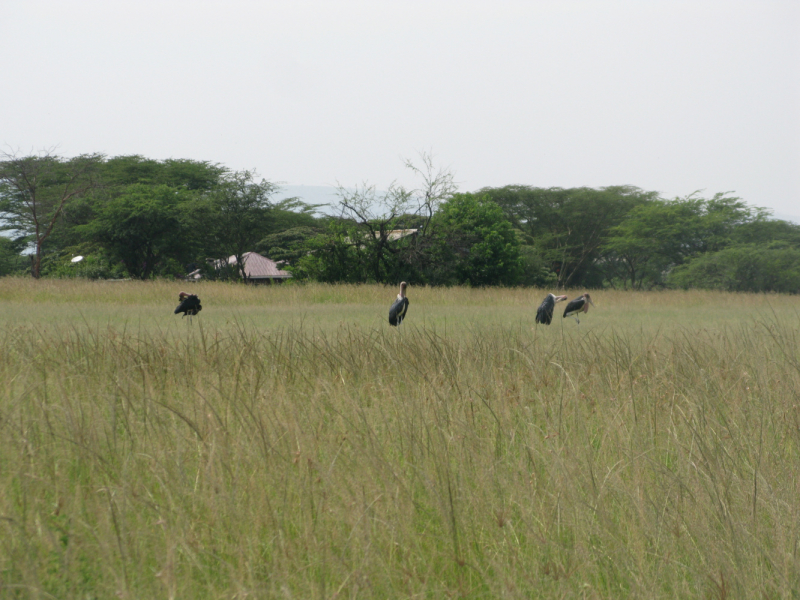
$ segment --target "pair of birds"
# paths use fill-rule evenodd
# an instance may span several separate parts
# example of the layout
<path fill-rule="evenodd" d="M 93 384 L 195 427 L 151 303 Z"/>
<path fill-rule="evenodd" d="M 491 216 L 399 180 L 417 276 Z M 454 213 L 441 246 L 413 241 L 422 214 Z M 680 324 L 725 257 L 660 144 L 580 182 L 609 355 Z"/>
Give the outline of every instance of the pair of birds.
<path fill-rule="evenodd" d="M 569 299 L 566 295 L 557 296 L 551 293 L 549 293 L 537 310 L 535 321 L 548 326 L 552 321 L 556 303 Z M 594 306 L 589 294 L 585 293 L 577 298 L 569 302 L 566 307 L 563 316 L 564 318 L 574 316 L 578 324 L 580 323 L 578 316 L 580 312 L 588 313 L 588 308 L 590 304 Z"/>
<path fill-rule="evenodd" d="M 409 301 L 405 294 L 407 286 L 407 282 L 402 282 L 400 291 L 395 302 L 391 305 L 389 316 L 389 321 L 390 325 L 395 326 L 401 324 L 406 315 L 409 304 Z M 174 314 L 184 313 L 183 316 L 193 316 L 198 314 L 202 308 L 200 298 L 196 295 L 181 291 L 179 294 L 179 306 L 175 309 Z"/>

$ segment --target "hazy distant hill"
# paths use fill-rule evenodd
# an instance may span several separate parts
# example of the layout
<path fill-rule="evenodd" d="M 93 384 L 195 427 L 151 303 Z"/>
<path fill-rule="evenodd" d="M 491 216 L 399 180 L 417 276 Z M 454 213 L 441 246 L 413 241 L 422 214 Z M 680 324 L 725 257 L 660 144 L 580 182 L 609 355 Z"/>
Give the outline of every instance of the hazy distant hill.
<path fill-rule="evenodd" d="M 800 224 L 800 216 L 795 216 L 779 213 L 775 213 L 771 216 L 775 219 L 780 220 L 790 221 L 796 224 Z"/>
<path fill-rule="evenodd" d="M 278 201 L 286 198 L 297 197 L 307 204 L 322 204 L 334 206 L 338 204 L 337 188 L 332 186 L 317 186 L 295 185 L 282 185 L 280 192 L 275 195 L 274 200 Z M 330 212 L 323 207 L 321 212 Z"/>

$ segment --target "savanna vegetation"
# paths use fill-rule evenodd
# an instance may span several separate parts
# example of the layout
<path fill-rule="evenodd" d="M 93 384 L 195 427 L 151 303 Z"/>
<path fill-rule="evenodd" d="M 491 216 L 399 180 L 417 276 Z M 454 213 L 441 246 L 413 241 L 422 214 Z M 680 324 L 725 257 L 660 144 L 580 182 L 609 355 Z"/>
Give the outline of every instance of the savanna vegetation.
<path fill-rule="evenodd" d="M 498 598 L 686 598 L 792 598 L 800 595 L 800 316 L 794 296 L 702 291 L 596 291 L 594 308 L 579 325 L 559 318 L 551 327 L 533 326 L 532 313 L 545 291 L 521 288 L 411 287 L 409 319 L 398 329 L 384 323 L 394 289 L 378 285 L 241 286 L 210 282 L 195 285 L 206 309 L 191 323 L 172 314 L 178 286 L 166 282 L 7 279 L 0 279 L 0 596 L 7 598 Z"/>
<path fill-rule="evenodd" d="M 393 283 L 406 280 L 418 285 L 523 286 L 633 290 L 706 288 L 725 291 L 800 292 L 800 225 L 769 218 L 768 212 L 727 193 L 664 200 L 658 193 L 627 186 L 561 189 L 514 185 L 460 193 L 450 172 L 436 168 L 429 156 L 405 164 L 419 183 L 414 188 L 394 185 L 382 192 L 369 185 L 339 189 L 339 204 L 326 212 L 297 198 L 274 202 L 277 185 L 249 171 L 232 171 L 216 163 L 188 160 L 154 160 L 139 156 L 106 157 L 98 154 L 68 158 L 45 154 L 20 157 L 6 154 L 0 166 L 0 266 L 0 274 L 29 273 L 35 277 L 135 278 L 178 277 L 199 268 L 206 278 L 243 278 L 246 273 L 214 261 L 257 251 L 282 264 L 296 280 L 332 283 Z M 76 254 L 87 257 L 79 266 L 69 263 Z"/>

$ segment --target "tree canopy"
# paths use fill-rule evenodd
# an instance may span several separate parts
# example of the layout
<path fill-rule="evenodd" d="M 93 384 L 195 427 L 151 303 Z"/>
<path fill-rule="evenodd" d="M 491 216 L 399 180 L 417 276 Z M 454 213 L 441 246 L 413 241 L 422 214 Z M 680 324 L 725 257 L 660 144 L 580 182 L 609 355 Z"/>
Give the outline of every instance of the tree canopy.
<path fill-rule="evenodd" d="M 632 186 L 553 188 L 513 185 L 459 193 L 452 172 L 437 168 L 429 154 L 404 163 L 416 185 L 392 184 L 383 192 L 368 184 L 339 190 L 339 203 L 325 212 L 296 198 L 274 201 L 279 185 L 250 171 L 234 171 L 215 162 L 180 159 L 155 160 L 138 155 L 110 157 L 94 154 L 68 158 L 44 153 L 28 156 L 3 155 L 0 170 L 0 275 L 28 272 L 35 277 L 180 277 L 199 267 L 207 276 L 246 278 L 242 269 L 214 270 L 232 255 L 240 266 L 245 252 L 258 251 L 293 272 L 296 281 L 410 283 L 434 285 L 525 285 L 556 288 L 598 288 L 647 289 L 671 287 L 800 293 L 797 271 L 800 248 L 800 225 L 770 218 L 767 210 L 751 207 L 731 193 L 718 193 L 706 199 L 697 193 L 673 200 Z M 77 253 L 86 257 L 79 268 L 69 262 Z"/>
<path fill-rule="evenodd" d="M 148 186 L 143 184 L 135 184 L 126 188 L 125 193 L 108 201 L 99 209 L 97 217 L 83 229 L 113 258 L 120 261 L 132 277 L 146 279 L 155 273 L 175 275 L 184 274 L 183 263 L 191 260 L 193 253 L 191 232 L 194 214 L 192 210 L 194 197 L 190 192 L 165 185 Z"/>
<path fill-rule="evenodd" d="M 41 264 L 45 243 L 50 236 L 67 202 L 80 199 L 97 185 L 97 172 L 103 158 L 100 154 L 84 155 L 69 159 L 56 156 L 48 152 L 38 155 L 20 156 L 5 154 L 0 161 L 0 218 L 6 231 L 12 231 L 24 237 L 33 247 L 33 259 L 31 273 L 35 279 L 41 275 Z"/>
<path fill-rule="evenodd" d="M 533 252 L 543 259 L 555 275 L 558 287 L 582 286 L 597 287 L 602 284 L 603 275 L 599 268 L 603 245 L 609 229 L 621 223 L 633 208 L 653 201 L 658 195 L 653 192 L 645 192 L 635 187 L 621 186 L 597 189 L 587 188 L 539 188 L 527 186 L 515 185 L 499 188 L 485 188 L 480 190 L 500 206 L 511 223 L 525 234 L 529 245 L 533 246 Z"/>

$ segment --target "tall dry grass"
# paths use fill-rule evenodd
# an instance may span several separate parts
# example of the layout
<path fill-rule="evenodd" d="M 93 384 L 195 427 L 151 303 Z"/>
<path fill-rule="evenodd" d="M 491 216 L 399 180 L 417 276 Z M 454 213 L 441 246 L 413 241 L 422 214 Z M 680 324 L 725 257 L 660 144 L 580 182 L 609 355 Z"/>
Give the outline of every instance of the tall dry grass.
<path fill-rule="evenodd" d="M 165 325 L 135 315 L 154 315 L 175 285 L 31 284 L 20 281 L 16 291 L 1 287 L 0 337 L 0 596 L 25 598 L 148 597 L 186 598 L 503 597 L 796 597 L 800 592 L 800 323 L 791 298 L 702 294 L 599 294 L 585 324 L 532 328 L 529 292 L 517 290 L 414 290 L 409 321 L 400 330 L 373 324 L 372 312 L 387 304 L 384 287 L 289 286 L 266 289 L 204 285 L 202 298 L 216 298 L 193 324 Z M 255 311 L 305 309 L 322 306 L 314 326 L 298 321 L 260 328 Z M 62 316 L 61 321 L 8 320 L 27 300 Z M 127 301 L 127 316 L 117 322 L 101 307 Z M 242 310 L 222 321 L 222 305 Z M 351 323 L 338 317 L 347 305 L 353 306 Z"/>

